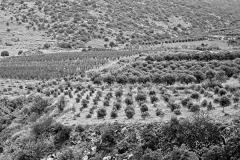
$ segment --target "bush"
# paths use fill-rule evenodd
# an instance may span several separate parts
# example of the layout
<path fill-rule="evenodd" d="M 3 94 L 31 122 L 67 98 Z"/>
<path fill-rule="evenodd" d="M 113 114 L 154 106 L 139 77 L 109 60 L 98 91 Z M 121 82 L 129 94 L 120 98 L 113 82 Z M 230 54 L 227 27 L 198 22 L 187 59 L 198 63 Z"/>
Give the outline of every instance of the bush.
<path fill-rule="evenodd" d="M 114 105 L 118 111 L 119 110 L 121 109 L 121 103 L 115 102 Z"/>
<path fill-rule="evenodd" d="M 133 100 L 129 97 L 128 96 L 125 100 L 125 103 L 128 105 L 132 105 L 133 104 Z"/>
<path fill-rule="evenodd" d="M 223 112 L 224 112 L 224 108 L 230 105 L 231 105 L 231 101 L 230 98 L 226 97 L 228 96 L 224 96 L 220 98 L 219 103 L 223 108 Z"/>
<path fill-rule="evenodd" d="M 190 98 L 184 98 L 186 99 L 182 99 L 181 102 L 182 106 L 187 106 L 187 105 L 190 100 Z"/>
<path fill-rule="evenodd" d="M 165 115 L 165 113 L 161 110 L 163 109 L 157 109 L 156 112 L 156 116 L 160 116 L 161 117 Z"/>
<path fill-rule="evenodd" d="M 87 114 L 86 117 L 87 118 L 91 118 L 93 116 L 91 114 Z"/>
<path fill-rule="evenodd" d="M 181 111 L 179 109 L 175 109 L 177 110 L 174 110 L 174 114 L 177 115 L 181 115 Z"/>
<path fill-rule="evenodd" d="M 2 58 L 3 57 L 9 56 L 9 52 L 7 51 L 2 51 L 1 54 Z"/>
<path fill-rule="evenodd" d="M 218 98 L 214 98 L 213 102 L 217 104 L 219 103 L 220 99 Z"/>
<path fill-rule="evenodd" d="M 52 117 L 45 117 L 47 118 L 43 118 L 38 122 L 36 122 L 36 123 L 32 125 L 31 129 L 31 133 L 35 136 L 37 137 L 41 136 L 50 129 L 51 126 L 53 122 L 54 122 Z"/>
<path fill-rule="evenodd" d="M 169 102 L 167 105 L 167 107 L 171 109 L 172 112 L 175 110 L 180 108 L 180 105 L 176 103 L 172 102 Z"/>
<path fill-rule="evenodd" d="M 194 104 L 192 103 L 194 102 L 189 101 L 186 106 L 189 110 Z"/>
<path fill-rule="evenodd" d="M 129 106 L 127 108 L 126 106 L 125 113 L 126 115 L 128 119 L 134 118 L 132 117 L 135 115 L 135 111 L 133 107 Z"/>
<path fill-rule="evenodd" d="M 71 44 L 64 42 L 60 43 L 58 43 L 58 47 L 66 49 L 71 49 L 72 48 Z"/>
<path fill-rule="evenodd" d="M 153 90 L 149 92 L 150 97 L 151 96 L 156 95 L 156 91 Z"/>
<path fill-rule="evenodd" d="M 158 98 L 154 95 L 150 97 L 151 103 L 157 102 L 158 100 Z"/>
<path fill-rule="evenodd" d="M 208 105 L 208 101 L 205 99 L 204 99 L 201 104 L 202 107 L 206 107 Z"/>
<path fill-rule="evenodd" d="M 220 89 L 219 92 L 220 97 L 221 96 L 226 95 L 227 91 L 224 89 Z"/>
<path fill-rule="evenodd" d="M 85 99 L 83 99 L 81 103 L 82 103 L 83 108 L 87 108 L 88 106 L 89 101 Z"/>
<path fill-rule="evenodd" d="M 141 117 L 144 119 L 150 116 L 149 112 L 146 111 L 141 113 Z"/>
<path fill-rule="evenodd" d="M 173 151 L 168 154 L 168 155 L 163 158 L 163 160 L 181 160 L 179 159 L 186 160 L 199 160 L 199 159 L 196 153 L 192 152 L 190 152 L 184 144 L 179 148 L 175 147 Z"/>
<path fill-rule="evenodd" d="M 104 76 L 103 78 L 103 82 L 110 84 L 111 84 L 115 81 L 115 77 L 109 74 L 109 75 Z"/>
<path fill-rule="evenodd" d="M 142 104 L 140 110 L 142 111 L 140 112 L 144 112 L 148 111 L 148 106 L 146 104 Z"/>
<path fill-rule="evenodd" d="M 76 99 L 76 103 L 79 103 L 81 99 L 82 98 L 78 97 Z"/>
<path fill-rule="evenodd" d="M 234 98 L 233 96 L 233 101 L 234 103 L 238 103 L 240 100 L 240 98 L 235 96 Z"/>
<path fill-rule="evenodd" d="M 196 104 L 194 104 L 190 109 L 191 112 L 199 112 L 200 110 L 200 106 Z"/>
<path fill-rule="evenodd" d="M 59 123 L 54 123 L 51 127 L 51 132 L 53 132 L 55 136 L 54 137 L 54 144 L 58 146 L 62 144 L 67 140 L 71 137 L 70 136 L 71 128 L 63 125 Z"/>
<path fill-rule="evenodd" d="M 85 128 L 81 125 L 77 125 L 75 129 L 75 132 L 77 132 L 81 133 L 85 131 Z"/>
<path fill-rule="evenodd" d="M 57 106 L 59 111 L 63 111 L 67 104 L 67 102 L 65 98 L 65 96 L 61 96 L 59 100 L 58 101 Z"/>
<path fill-rule="evenodd" d="M 37 115 L 41 115 L 44 111 L 50 104 L 49 100 L 45 99 L 44 99 L 41 97 L 37 97 L 35 100 L 35 101 L 30 109 L 31 112 L 34 113 L 32 112 L 39 114 Z"/>
<path fill-rule="evenodd" d="M 200 94 L 198 93 L 193 93 L 193 95 L 192 93 L 190 97 L 193 99 L 199 99 L 200 98 Z"/>
<path fill-rule="evenodd" d="M 107 113 L 106 114 L 106 109 L 102 108 L 101 108 L 97 111 L 97 115 L 98 119 L 101 119 L 105 117 Z"/>
<path fill-rule="evenodd" d="M 159 150 L 155 151 L 150 151 L 152 150 L 149 151 L 142 156 L 140 160 L 162 160 L 163 157 L 160 150 L 158 151 Z"/>
<path fill-rule="evenodd" d="M 145 94 L 143 93 L 138 93 L 136 97 L 135 96 L 136 101 L 140 102 L 141 100 L 142 102 L 146 101 L 146 97 L 147 98 Z"/>
<path fill-rule="evenodd" d="M 115 92 L 115 96 L 117 97 L 121 97 L 123 95 L 123 91 L 121 90 L 119 90 Z"/>
<path fill-rule="evenodd" d="M 116 119 L 114 118 L 118 117 L 117 112 L 113 110 L 112 112 L 111 110 L 111 115 L 110 113 L 111 118 Z"/>
<path fill-rule="evenodd" d="M 104 106 L 109 106 L 110 105 L 108 100 L 105 100 L 103 103 Z"/>
<path fill-rule="evenodd" d="M 23 52 L 21 49 L 18 53 L 18 55 L 21 55 Z"/>
<path fill-rule="evenodd" d="M 211 102 L 209 102 L 209 104 L 207 106 L 207 110 L 209 111 L 214 109 Z"/>
<path fill-rule="evenodd" d="M 220 89 L 218 86 L 215 86 L 214 89 L 214 93 L 217 94 L 218 94 L 218 93 Z"/>
<path fill-rule="evenodd" d="M 50 48 L 50 44 L 49 43 L 45 43 L 43 47 L 45 48 L 43 49 L 49 49 Z"/>

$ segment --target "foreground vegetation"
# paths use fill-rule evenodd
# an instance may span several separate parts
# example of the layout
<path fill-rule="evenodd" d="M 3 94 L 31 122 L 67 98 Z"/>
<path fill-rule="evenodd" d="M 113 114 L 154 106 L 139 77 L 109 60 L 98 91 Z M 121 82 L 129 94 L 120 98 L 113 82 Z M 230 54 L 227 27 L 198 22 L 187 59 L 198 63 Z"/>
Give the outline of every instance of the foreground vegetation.
<path fill-rule="evenodd" d="M 1 132 L 1 142 L 4 151 L 0 156 L 3 159 L 14 159 L 18 160 L 25 159 L 37 160 L 56 152 L 56 158 L 63 160 L 80 160 L 87 157 L 88 159 L 95 160 L 114 157 L 121 159 L 145 160 L 149 158 L 153 160 L 177 160 L 183 158 L 187 160 L 196 160 L 200 159 L 207 160 L 211 159 L 226 160 L 232 159 L 236 160 L 240 158 L 240 154 L 239 150 L 240 146 L 239 141 L 240 129 L 239 117 L 236 117 L 231 123 L 227 124 L 218 123 L 211 119 L 203 113 L 197 114 L 191 118 L 187 119 L 178 119 L 174 117 L 167 123 L 158 122 L 146 124 L 124 124 L 118 123 L 94 125 L 87 126 L 83 125 L 78 125 L 74 127 L 68 127 L 54 121 L 52 116 L 44 116 L 35 122 L 32 118 L 28 119 L 30 112 L 35 112 L 34 108 L 38 107 L 39 102 L 46 107 L 49 105 L 43 100 L 38 98 L 32 101 L 34 105 L 31 110 L 24 109 L 20 114 L 25 115 L 25 120 L 19 121 L 14 120 L 14 127 L 10 127 Z"/>

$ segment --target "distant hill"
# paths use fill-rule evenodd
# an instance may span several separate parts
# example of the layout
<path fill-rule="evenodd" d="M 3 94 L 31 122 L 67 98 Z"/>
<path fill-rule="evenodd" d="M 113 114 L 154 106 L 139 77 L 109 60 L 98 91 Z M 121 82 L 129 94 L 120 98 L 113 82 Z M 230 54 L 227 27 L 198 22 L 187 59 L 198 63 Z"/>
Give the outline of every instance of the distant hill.
<path fill-rule="evenodd" d="M 12 25 L 16 24 L 21 28 L 27 29 L 26 33 L 32 33 L 36 35 L 40 34 L 42 38 L 37 37 L 41 41 L 40 45 L 47 43 L 52 44 L 49 46 L 57 46 L 63 48 L 79 48 L 91 46 L 92 47 L 111 47 L 115 46 L 124 47 L 148 41 L 159 41 L 170 38 L 182 36 L 188 36 L 205 33 L 210 30 L 229 27 L 233 27 L 239 24 L 238 22 L 240 13 L 240 1 L 236 0 L 70 0 L 29 0 L 25 1 L 19 0 L 2 0 L 1 5 L 1 12 L 3 17 L 0 21 L 7 20 L 9 23 L 6 28 L 0 28 L 1 33 L 9 34 Z M 2 42 L 6 39 L 2 36 Z M 35 36 L 26 36 L 32 38 Z M 15 38 L 12 34 L 10 37 Z"/>

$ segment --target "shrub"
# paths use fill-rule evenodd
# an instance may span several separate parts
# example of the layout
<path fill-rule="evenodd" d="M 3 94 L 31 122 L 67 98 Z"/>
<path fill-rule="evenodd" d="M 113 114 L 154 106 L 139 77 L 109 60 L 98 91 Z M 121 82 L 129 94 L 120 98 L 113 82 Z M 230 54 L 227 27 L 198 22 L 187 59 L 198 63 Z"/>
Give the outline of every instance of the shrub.
<path fill-rule="evenodd" d="M 182 99 L 181 102 L 182 106 L 187 106 L 187 105 L 190 100 L 190 98 L 184 98 L 186 99 Z"/>
<path fill-rule="evenodd" d="M 21 55 L 23 52 L 21 49 L 18 53 L 18 55 Z"/>
<path fill-rule="evenodd" d="M 119 90 L 115 92 L 115 96 L 117 97 L 121 97 L 123 95 L 123 91 L 121 90 Z"/>
<path fill-rule="evenodd" d="M 102 108 L 101 108 L 97 111 L 97 115 L 98 119 L 101 119 L 105 117 L 106 115 L 106 109 Z"/>
<path fill-rule="evenodd" d="M 45 48 L 43 49 L 49 49 L 50 48 L 50 44 L 49 43 L 45 43 L 43 47 Z"/>
<path fill-rule="evenodd" d="M 41 136 L 46 132 L 48 131 L 51 126 L 53 122 L 53 121 L 52 117 L 45 117 L 47 118 L 43 118 L 38 122 L 36 122 L 36 123 L 32 125 L 31 129 L 31 133 L 35 136 L 37 137 Z"/>
<path fill-rule="evenodd" d="M 202 88 L 200 91 L 200 94 L 204 94 L 205 92 L 206 91 Z"/>
<path fill-rule="evenodd" d="M 219 92 L 220 97 L 221 96 L 226 95 L 227 91 L 224 89 L 220 89 Z"/>
<path fill-rule="evenodd" d="M 233 96 L 233 101 L 234 103 L 238 103 L 240 100 L 240 98 L 235 96 L 234 98 Z"/>
<path fill-rule="evenodd" d="M 200 98 L 200 94 L 198 93 L 193 93 L 193 95 L 192 93 L 190 97 L 193 99 L 199 99 Z"/>
<path fill-rule="evenodd" d="M 189 101 L 186 106 L 189 110 L 194 104 L 192 103 L 194 102 Z"/>
<path fill-rule="evenodd" d="M 91 118 L 93 116 L 91 114 L 87 114 L 86 117 L 87 118 Z"/>
<path fill-rule="evenodd" d="M 201 104 L 202 107 L 206 107 L 208 105 L 208 101 L 205 99 L 204 99 Z"/>
<path fill-rule="evenodd" d="M 61 96 L 58 101 L 57 106 L 59 111 L 63 111 L 67 104 L 65 97 L 66 96 Z"/>
<path fill-rule="evenodd" d="M 104 106 L 109 106 L 110 105 L 108 100 L 105 100 L 103 103 Z"/>
<path fill-rule="evenodd" d="M 146 104 L 142 104 L 140 110 L 142 111 L 140 112 L 144 112 L 148 111 L 148 106 Z"/>
<path fill-rule="evenodd" d="M 150 97 L 151 96 L 156 95 L 156 91 L 153 90 L 149 92 Z"/>
<path fill-rule="evenodd" d="M 82 98 L 78 97 L 76 99 L 76 103 L 79 103 L 81 99 Z"/>
<path fill-rule="evenodd" d="M 128 105 L 132 105 L 133 104 L 133 100 L 129 97 L 128 96 L 125 100 L 125 103 Z"/>
<path fill-rule="evenodd" d="M 220 99 L 218 98 L 214 98 L 213 102 L 217 104 L 219 103 Z"/>
<path fill-rule="evenodd" d="M 119 110 L 121 109 L 121 103 L 115 102 L 114 105 L 118 111 Z"/>
<path fill-rule="evenodd" d="M 219 103 L 223 108 L 223 112 L 224 112 L 224 108 L 230 105 L 231 105 L 231 100 L 226 96 L 224 96 L 220 98 Z"/>
<path fill-rule="evenodd" d="M 162 160 L 163 157 L 160 150 L 154 151 L 150 151 L 152 150 L 149 151 L 142 156 L 140 160 Z"/>
<path fill-rule="evenodd" d="M 156 112 L 156 116 L 160 116 L 161 117 L 165 115 L 165 113 L 161 110 L 163 109 L 157 109 Z"/>
<path fill-rule="evenodd" d="M 77 125 L 75 129 L 75 132 L 77 132 L 81 133 L 85 131 L 85 129 L 83 125 Z"/>
<path fill-rule="evenodd" d="M 111 118 L 116 119 L 114 118 L 118 117 L 117 112 L 113 110 L 112 112 L 111 110 L 111 115 L 110 113 Z"/>
<path fill-rule="evenodd" d="M 135 111 L 133 107 L 132 106 L 128 106 L 127 108 L 126 106 L 125 113 L 126 115 L 128 119 L 134 118 L 132 117 L 135 115 Z"/>
<path fill-rule="evenodd" d="M 49 107 L 50 103 L 47 99 L 43 99 L 42 97 L 37 97 L 35 100 L 35 101 L 30 109 L 30 111 L 39 114 L 37 115 L 41 115 L 43 112 L 47 107 L 48 105 Z"/>
<path fill-rule="evenodd" d="M 199 160 L 199 159 L 196 153 L 192 152 L 190 152 L 184 144 L 179 148 L 175 147 L 173 151 L 172 151 L 162 159 L 165 160 L 181 160 L 179 159 L 188 160 Z"/>
<path fill-rule="evenodd" d="M 158 98 L 154 95 L 150 97 L 151 103 L 157 102 L 158 100 Z"/>
<path fill-rule="evenodd" d="M 66 42 L 60 42 L 62 43 L 58 43 L 58 47 L 66 49 L 71 49 L 72 48 L 71 44 L 70 44 Z"/>
<path fill-rule="evenodd" d="M 190 109 L 191 112 L 199 112 L 200 110 L 200 106 L 198 104 L 194 104 Z"/>
<path fill-rule="evenodd" d="M 109 74 L 109 75 L 104 76 L 103 78 L 103 82 L 110 84 L 111 84 L 115 81 L 115 77 Z"/>
<path fill-rule="evenodd" d="M 89 101 L 85 99 L 83 99 L 81 103 L 82 103 L 83 108 L 87 108 L 88 106 Z"/>
<path fill-rule="evenodd" d="M 7 51 L 2 51 L 1 54 L 2 58 L 3 57 L 9 56 L 9 52 Z"/>
<path fill-rule="evenodd" d="M 217 94 L 218 94 L 218 93 L 220 89 L 218 86 L 215 86 L 214 89 L 214 93 Z"/>
<path fill-rule="evenodd" d="M 207 110 L 209 111 L 214 109 L 211 102 L 209 102 L 209 104 L 207 106 Z"/>
<path fill-rule="evenodd" d="M 55 136 L 54 137 L 54 143 L 56 146 L 60 146 L 62 144 L 67 140 L 71 137 L 70 136 L 71 128 L 63 125 L 59 123 L 56 123 L 51 126 L 51 130 L 54 131 Z"/>
<path fill-rule="evenodd" d="M 144 119 L 150 116 L 149 112 L 146 111 L 141 113 L 141 117 Z"/>
<path fill-rule="evenodd" d="M 180 108 L 180 105 L 176 103 L 172 102 L 169 102 L 167 105 L 168 109 L 169 107 L 172 112 L 175 110 Z"/>
<path fill-rule="evenodd" d="M 211 80 L 215 77 L 216 72 L 213 70 L 208 70 L 206 73 L 206 77 Z"/>
<path fill-rule="evenodd" d="M 147 98 L 145 94 L 143 93 L 138 93 L 136 97 L 135 96 L 136 101 L 140 102 L 141 101 L 146 101 L 146 97 Z"/>
<path fill-rule="evenodd" d="M 181 111 L 179 109 L 175 109 L 177 110 L 174 110 L 174 114 L 177 115 L 181 115 Z"/>

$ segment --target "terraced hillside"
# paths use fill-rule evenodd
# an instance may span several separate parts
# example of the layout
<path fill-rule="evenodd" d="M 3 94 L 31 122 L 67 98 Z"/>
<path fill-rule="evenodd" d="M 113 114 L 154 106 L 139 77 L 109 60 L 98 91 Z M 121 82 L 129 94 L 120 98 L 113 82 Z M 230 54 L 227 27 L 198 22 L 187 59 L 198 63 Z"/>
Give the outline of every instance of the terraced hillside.
<path fill-rule="evenodd" d="M 211 30 L 220 28 L 233 27 L 239 23 L 235 20 L 239 20 L 238 16 L 240 11 L 240 1 L 214 0 L 207 1 L 205 0 L 124 0 L 117 1 L 111 0 L 76 0 L 72 1 L 62 0 L 29 1 L 11 0 L 1 2 L 1 23 L 2 25 L 0 31 L 2 35 L 1 37 L 2 45 L 5 46 L 7 40 L 14 41 L 17 37 L 22 44 L 30 42 L 34 43 L 29 46 L 34 46 L 48 48 L 57 46 L 61 48 L 76 48 L 89 47 L 105 48 L 118 47 L 123 48 L 144 42 L 153 41 L 159 41 L 173 37 L 196 35 Z M 19 36 L 10 33 L 15 32 L 15 28 L 25 30 L 24 32 L 33 35 Z M 12 47 L 21 49 L 18 43 L 8 42 L 13 44 Z"/>

